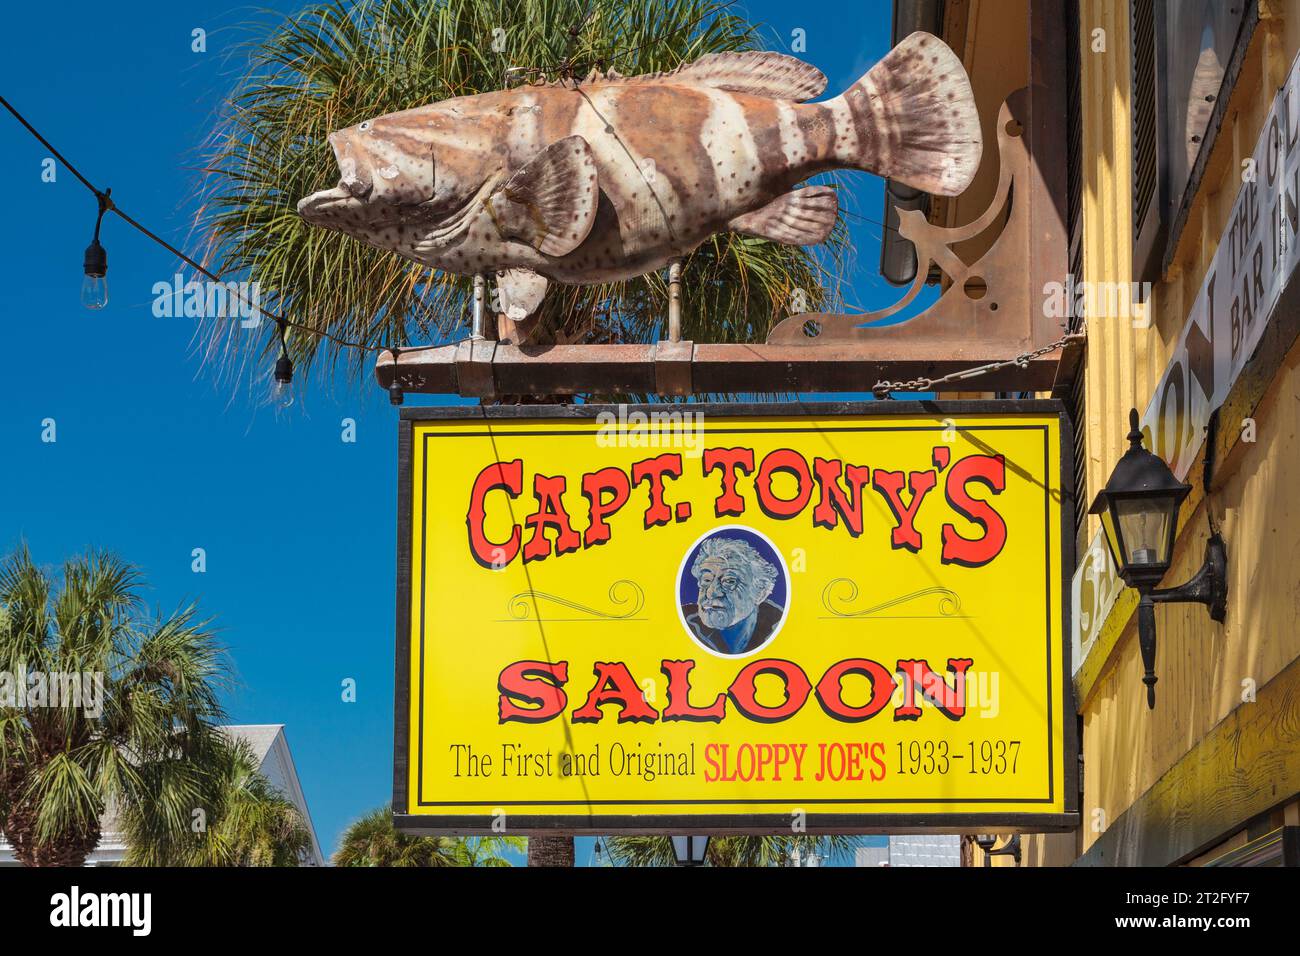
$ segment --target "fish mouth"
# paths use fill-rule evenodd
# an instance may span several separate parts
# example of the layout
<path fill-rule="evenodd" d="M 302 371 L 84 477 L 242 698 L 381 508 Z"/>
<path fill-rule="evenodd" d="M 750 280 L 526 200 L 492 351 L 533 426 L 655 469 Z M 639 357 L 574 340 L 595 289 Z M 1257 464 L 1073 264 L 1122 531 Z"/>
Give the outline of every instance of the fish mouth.
<path fill-rule="evenodd" d="M 318 191 L 299 200 L 296 207 L 299 215 L 312 224 L 349 233 L 348 223 L 364 222 L 365 226 L 372 229 L 416 223 L 427 223 L 422 242 L 429 247 L 444 248 L 451 245 L 470 228 L 478 212 L 502 179 L 500 173 L 488 177 L 476 191 L 457 204 L 454 199 L 430 200 L 420 204 L 389 206 L 369 199 L 371 189 L 367 189 L 364 196 L 357 196 L 354 183 L 342 182 L 334 187 Z"/>
<path fill-rule="evenodd" d="M 327 138 L 333 152 L 340 175 L 339 187 L 348 191 L 359 200 L 365 200 L 374 189 L 374 175 L 369 155 L 355 140 L 350 129 L 329 134 Z"/>
<path fill-rule="evenodd" d="M 337 186 L 314 193 L 300 200 L 297 205 L 297 210 L 302 217 L 310 222 L 327 226 L 343 212 L 355 212 L 366 203 L 374 191 L 374 181 L 368 165 L 357 161 L 361 151 L 356 148 L 348 131 L 341 131 L 329 134 L 327 140 L 333 152 L 340 177 Z"/>

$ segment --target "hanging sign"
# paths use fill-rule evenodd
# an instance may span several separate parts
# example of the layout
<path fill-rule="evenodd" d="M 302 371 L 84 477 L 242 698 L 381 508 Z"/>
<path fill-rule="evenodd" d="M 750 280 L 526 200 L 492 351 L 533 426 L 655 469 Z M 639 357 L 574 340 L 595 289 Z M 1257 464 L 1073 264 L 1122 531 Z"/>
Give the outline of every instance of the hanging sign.
<path fill-rule="evenodd" d="M 1073 728 L 1064 640 L 1069 498 L 1061 406 L 1050 402 L 932 403 L 877 402 L 851 406 L 693 405 L 403 409 L 401 425 L 395 815 L 404 830 L 452 832 L 772 832 L 1069 827 L 1076 821 Z"/>

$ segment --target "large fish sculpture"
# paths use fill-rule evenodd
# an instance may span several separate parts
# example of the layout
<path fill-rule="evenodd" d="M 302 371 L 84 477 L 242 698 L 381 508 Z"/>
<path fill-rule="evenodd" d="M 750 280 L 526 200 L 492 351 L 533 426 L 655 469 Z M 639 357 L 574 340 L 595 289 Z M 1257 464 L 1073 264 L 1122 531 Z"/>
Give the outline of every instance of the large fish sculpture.
<path fill-rule="evenodd" d="M 539 306 L 548 282 L 591 284 L 643 275 L 689 253 L 714 233 L 730 230 L 787 244 L 812 245 L 826 240 L 837 218 L 837 197 L 829 186 L 794 187 L 811 176 L 838 168 L 862 169 L 936 195 L 959 195 L 973 179 L 981 157 L 980 126 L 968 79 L 959 59 L 939 37 L 914 32 L 844 93 L 823 103 L 807 103 L 826 89 L 824 74 L 798 59 L 773 52 L 712 53 L 666 73 L 625 77 L 595 74 L 586 81 L 537 84 L 438 102 L 365 121 L 329 135 L 341 176 L 338 185 L 301 199 L 297 210 L 310 223 L 339 231 L 431 268 L 463 275 L 494 273 L 509 315 L 519 319 Z"/>

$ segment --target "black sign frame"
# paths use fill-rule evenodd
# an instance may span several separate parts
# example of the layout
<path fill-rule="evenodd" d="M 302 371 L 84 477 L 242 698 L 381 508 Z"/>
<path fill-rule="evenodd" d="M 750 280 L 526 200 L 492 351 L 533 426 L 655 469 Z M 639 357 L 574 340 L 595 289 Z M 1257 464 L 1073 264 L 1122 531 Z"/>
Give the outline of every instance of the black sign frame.
<path fill-rule="evenodd" d="M 1072 424 L 1063 402 L 1047 399 L 965 401 L 891 401 L 808 403 L 690 403 L 689 410 L 710 417 L 817 418 L 875 416 L 958 418 L 971 415 L 1055 415 L 1060 422 L 1061 497 L 1058 562 L 1061 576 L 1061 638 L 1059 687 L 1063 703 L 1064 813 L 967 813 L 959 814 L 889 813 L 883 814 L 807 812 L 802 831 L 811 834 L 894 834 L 1014 832 L 1069 832 L 1079 826 L 1079 728 L 1071 674 L 1070 604 L 1076 540 Z M 398 830 L 415 835 L 494 835 L 492 809 L 486 809 L 476 825 L 467 816 L 408 813 L 409 767 L 411 598 L 412 433 L 416 423 L 459 421 L 497 422 L 545 419 L 594 419 L 602 413 L 660 413 L 684 407 L 661 404 L 592 405 L 405 406 L 400 412 L 398 436 L 396 640 L 394 718 L 393 822 Z M 506 813 L 503 831 L 515 835 L 695 834 L 710 835 L 790 835 L 793 823 L 789 812 L 740 814 L 602 814 L 598 816 L 524 814 Z"/>

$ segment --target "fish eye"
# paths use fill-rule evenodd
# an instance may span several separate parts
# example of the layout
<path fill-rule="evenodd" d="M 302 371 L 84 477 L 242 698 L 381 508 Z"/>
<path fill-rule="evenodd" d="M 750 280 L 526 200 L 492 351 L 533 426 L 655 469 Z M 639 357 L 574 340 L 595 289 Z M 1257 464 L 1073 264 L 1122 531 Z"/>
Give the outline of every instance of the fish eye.
<path fill-rule="evenodd" d="M 358 129 L 363 132 L 369 130 L 371 125 L 370 121 L 365 121 L 360 124 L 359 125 Z"/>

